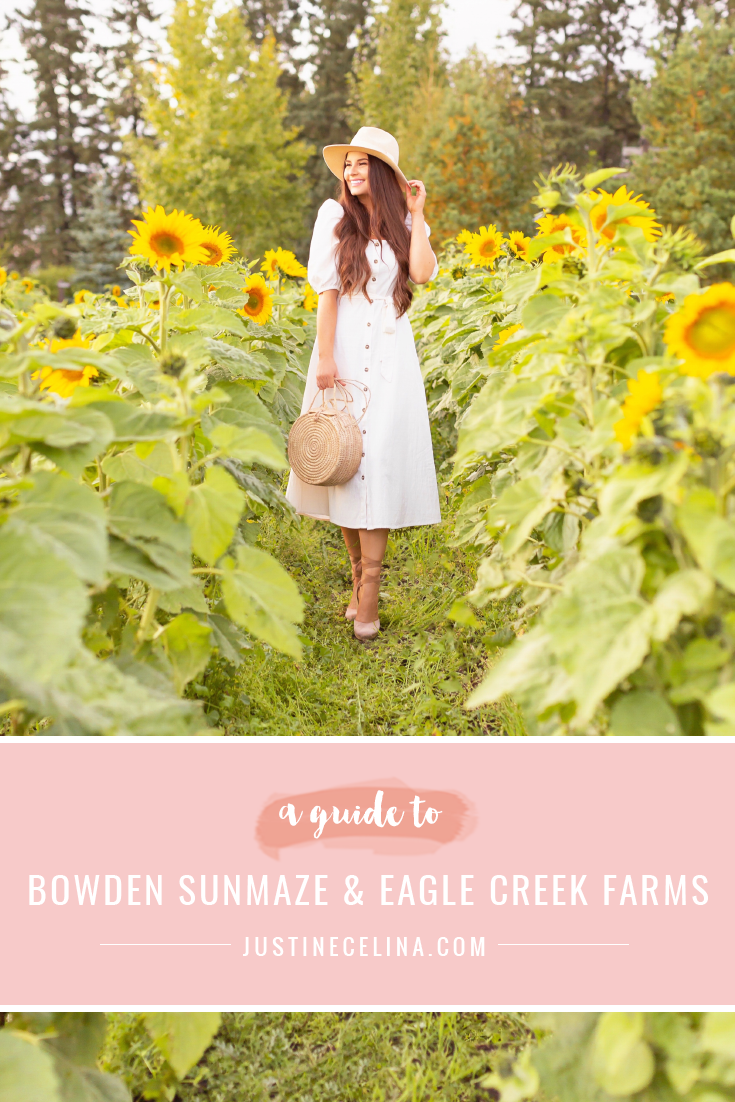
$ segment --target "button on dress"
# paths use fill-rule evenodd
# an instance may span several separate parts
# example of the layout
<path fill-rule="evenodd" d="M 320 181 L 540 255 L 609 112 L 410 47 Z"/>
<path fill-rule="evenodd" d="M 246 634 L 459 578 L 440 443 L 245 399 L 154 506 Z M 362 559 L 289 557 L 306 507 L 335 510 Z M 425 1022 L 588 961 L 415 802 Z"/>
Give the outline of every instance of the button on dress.
<path fill-rule="evenodd" d="M 398 528 L 440 523 L 441 517 L 425 392 L 410 322 L 406 314 L 397 319 L 392 296 L 399 268 L 392 249 L 385 241 L 368 243 L 367 254 L 372 272 L 367 288 L 372 303 L 362 294 L 339 298 L 334 353 L 340 378 L 355 381 L 348 388 L 355 401 L 349 408 L 359 418 L 369 392 L 370 401 L 359 425 L 363 435 L 363 453 L 358 471 L 349 482 L 334 487 L 310 486 L 291 471 L 286 496 L 298 513 L 354 529 Z M 330 198 L 320 208 L 314 228 L 308 266 L 308 281 L 317 293 L 341 289 L 336 264 L 336 228 L 343 214 L 341 205 Z M 318 392 L 317 382 L 318 350 L 316 341 L 310 361 L 302 409 L 306 413 Z M 410 231 L 411 213 L 406 220 Z"/>

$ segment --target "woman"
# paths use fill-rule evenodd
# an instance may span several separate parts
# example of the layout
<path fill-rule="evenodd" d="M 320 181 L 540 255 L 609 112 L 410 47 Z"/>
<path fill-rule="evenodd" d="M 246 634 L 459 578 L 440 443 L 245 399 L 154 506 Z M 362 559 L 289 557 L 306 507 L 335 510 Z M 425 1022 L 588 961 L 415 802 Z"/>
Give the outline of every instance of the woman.
<path fill-rule="evenodd" d="M 318 294 L 317 337 L 311 358 L 303 404 L 304 413 L 319 393 L 343 381 L 354 398 L 353 410 L 362 430 L 364 449 L 360 468 L 347 484 L 330 487 L 308 485 L 291 472 L 286 496 L 299 513 L 340 524 L 352 565 L 353 593 L 345 614 L 359 640 L 373 639 L 379 633 L 378 599 L 381 569 L 390 528 L 440 523 L 439 502 L 424 387 L 407 311 L 413 296 L 407 280 L 423 285 L 436 275 L 437 263 L 429 243 L 429 230 L 424 221 L 425 186 L 419 180 L 407 181 L 398 166 L 398 143 L 390 134 L 373 127 L 361 127 L 350 145 L 335 145 L 324 148 L 325 163 L 342 182 L 340 201 L 327 200 L 319 210 L 311 245 L 307 279 Z"/>

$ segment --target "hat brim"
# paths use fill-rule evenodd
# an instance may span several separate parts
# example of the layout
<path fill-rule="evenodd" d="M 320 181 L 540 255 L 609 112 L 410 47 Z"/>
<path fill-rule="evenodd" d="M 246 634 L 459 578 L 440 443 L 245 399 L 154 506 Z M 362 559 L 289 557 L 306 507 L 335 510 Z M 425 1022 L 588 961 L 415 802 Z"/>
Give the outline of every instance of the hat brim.
<path fill-rule="evenodd" d="M 347 145 L 331 145 L 324 147 L 323 152 L 324 159 L 331 172 L 339 179 L 343 180 L 344 160 L 346 155 L 349 151 L 366 153 L 379 159 L 391 167 L 399 181 L 404 187 L 408 186 L 407 178 L 396 164 L 388 157 L 378 150 L 365 146 Z"/>

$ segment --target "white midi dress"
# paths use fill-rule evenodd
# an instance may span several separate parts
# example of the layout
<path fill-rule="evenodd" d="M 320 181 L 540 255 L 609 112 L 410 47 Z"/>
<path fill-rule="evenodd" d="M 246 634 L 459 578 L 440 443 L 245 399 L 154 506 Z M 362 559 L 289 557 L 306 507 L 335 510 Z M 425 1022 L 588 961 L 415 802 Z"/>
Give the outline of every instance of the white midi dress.
<path fill-rule="evenodd" d="M 355 401 L 350 408 L 359 418 L 368 394 L 370 401 L 359 425 L 363 435 L 363 456 L 357 473 L 346 484 L 330 487 L 309 485 L 291 471 L 286 496 L 298 513 L 355 529 L 398 528 L 439 523 L 441 518 L 425 391 L 410 323 L 406 314 L 397 319 L 392 297 L 398 266 L 392 249 L 385 241 L 368 243 L 367 249 L 372 275 L 367 287 L 371 302 L 362 294 L 339 298 L 334 353 L 341 378 L 356 381 L 348 388 Z M 308 281 L 317 293 L 341 289 L 336 264 L 336 227 L 344 213 L 340 204 L 330 198 L 320 208 L 313 232 L 308 267 Z M 308 411 L 317 393 L 318 346 L 314 342 L 301 413 Z"/>

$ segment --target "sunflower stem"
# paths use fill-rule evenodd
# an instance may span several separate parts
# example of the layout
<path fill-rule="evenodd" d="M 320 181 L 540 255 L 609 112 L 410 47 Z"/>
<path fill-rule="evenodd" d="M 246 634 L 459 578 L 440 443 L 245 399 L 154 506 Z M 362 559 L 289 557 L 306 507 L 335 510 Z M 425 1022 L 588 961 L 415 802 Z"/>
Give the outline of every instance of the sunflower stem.
<path fill-rule="evenodd" d="M 145 641 L 148 631 L 153 621 L 160 595 L 160 593 L 156 588 L 150 587 L 139 625 L 138 631 L 136 635 L 136 651 L 140 648 Z"/>
<path fill-rule="evenodd" d="M 161 356 L 165 352 L 167 339 L 167 319 L 170 288 L 166 286 L 164 282 L 160 280 L 159 285 L 160 290 L 159 297 L 159 309 L 160 313 L 159 322 L 159 345 Z"/>

